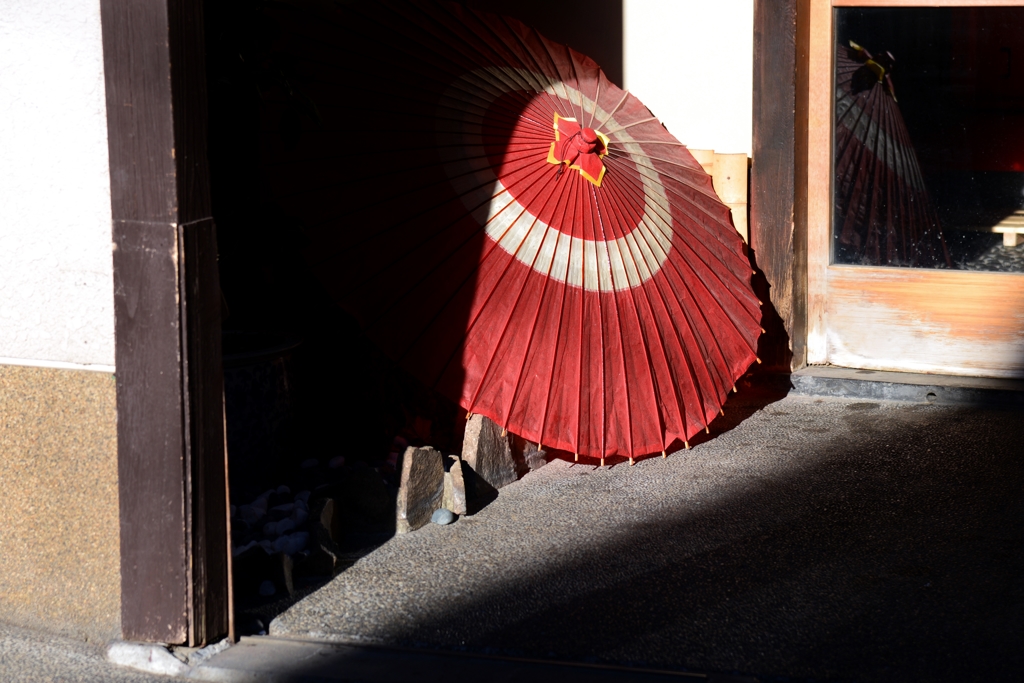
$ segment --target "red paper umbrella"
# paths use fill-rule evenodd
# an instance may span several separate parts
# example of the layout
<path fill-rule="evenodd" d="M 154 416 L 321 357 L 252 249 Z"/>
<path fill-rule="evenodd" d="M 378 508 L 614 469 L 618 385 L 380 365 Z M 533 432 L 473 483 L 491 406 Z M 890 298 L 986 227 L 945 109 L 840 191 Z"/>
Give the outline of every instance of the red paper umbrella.
<path fill-rule="evenodd" d="M 850 47 L 839 46 L 837 50 L 836 83 L 835 180 L 835 228 L 839 260 L 850 263 L 931 267 L 951 264 L 938 217 L 930 203 L 919 164 L 897 103 L 891 72 L 895 60 L 889 52 L 875 56 L 851 40 Z"/>
<path fill-rule="evenodd" d="M 514 20 L 449 4 L 360 3 L 333 13 L 280 10 L 292 42 L 284 46 L 305 95 L 316 103 L 321 123 L 293 150 L 267 137 L 276 186 L 291 186 L 279 199 L 309 223 L 315 271 L 341 302 L 360 317 L 371 337 L 409 370 L 467 409 L 546 447 L 597 457 L 659 453 L 705 428 L 719 412 L 729 390 L 754 361 L 760 313 L 743 244 L 701 166 L 637 99 L 610 83 L 594 62 Z"/>

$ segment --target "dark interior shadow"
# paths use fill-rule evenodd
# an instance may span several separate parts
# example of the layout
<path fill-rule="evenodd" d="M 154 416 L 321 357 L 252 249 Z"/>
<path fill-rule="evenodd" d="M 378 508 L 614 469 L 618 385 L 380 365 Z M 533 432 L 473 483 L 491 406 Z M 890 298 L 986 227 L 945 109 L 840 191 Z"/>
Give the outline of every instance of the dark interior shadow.
<path fill-rule="evenodd" d="M 428 338 L 409 345 L 403 333 L 383 336 L 372 329 L 392 301 L 383 299 L 377 310 L 342 306 L 349 288 L 360 287 L 361 254 L 348 247 L 414 218 L 409 207 L 430 204 L 430 194 L 381 193 L 391 180 L 361 171 L 362 160 L 382 155 L 400 159 L 419 143 L 390 136 L 388 125 L 419 131 L 424 119 L 406 96 L 402 78 L 410 89 L 437 74 L 364 34 L 338 42 L 337 5 L 285 0 L 217 0 L 204 4 L 209 96 L 209 153 L 214 217 L 217 221 L 225 334 L 233 353 L 244 340 L 243 362 L 230 368 L 226 396 L 230 482 L 237 613 L 240 633 L 259 632 L 274 615 L 392 536 L 401 454 L 407 445 L 431 445 L 446 453 L 460 453 L 464 421 L 457 406 L 434 390 L 436 381 L 412 376 L 418 361 L 410 356 L 435 354 Z M 510 14 L 596 58 L 615 82 L 622 80 L 622 2 L 605 0 L 597 3 L 473 2 L 473 7 Z M 306 533 L 314 542 L 325 526 L 314 523 L 326 500 L 335 501 L 336 514 L 352 522 L 331 526 L 333 567 L 329 572 L 313 542 L 300 551 L 278 548 L 285 536 Z M 400 230 L 389 239 L 378 238 L 380 248 L 403 250 L 417 238 Z M 446 325 L 464 327 L 468 311 L 457 301 L 447 308 Z M 373 97 L 388 121 L 366 120 L 360 97 Z M 494 499 L 496 492 L 480 485 L 473 512 Z M 462 246 L 467 253 L 483 248 L 480 231 Z M 398 277 L 429 277 L 415 263 Z M 268 525 L 289 524 L 295 525 L 278 535 Z M 462 379 L 449 371 L 444 381 L 458 386 Z M 383 489 L 392 505 L 378 505 Z M 453 41 L 441 35 L 440 52 Z M 375 201 L 382 218 L 374 219 Z"/>
<path fill-rule="evenodd" d="M 209 149 L 213 210 L 218 226 L 225 345 L 229 363 L 226 373 L 226 404 L 233 535 L 236 615 L 240 633 L 260 632 L 276 614 L 394 535 L 394 514 L 401 455 L 407 445 L 432 445 L 447 453 L 460 453 L 464 421 L 457 406 L 420 381 L 371 341 L 358 318 L 341 306 L 331 288 L 310 267 L 309 250 L 332 220 L 340 234 L 350 230 L 338 208 L 351 168 L 348 156 L 364 151 L 368 140 L 348 136 L 360 114 L 344 81 L 355 70 L 343 45 L 313 56 L 315 23 L 302 27 L 287 21 L 316 3 L 232 0 L 205 3 L 209 100 Z M 316 513 L 327 499 L 335 500 L 337 516 L 347 521 L 333 529 L 336 562 L 326 569 L 316 550 Z M 312 541 L 304 550 L 252 547 L 281 537 L 265 530 L 289 517 L 296 525 L 283 534 L 307 533 Z M 261 509 L 243 519 L 239 509 Z"/>
<path fill-rule="evenodd" d="M 623 80 L 623 0 L 561 0 L 554 2 L 547 0 L 459 0 L 463 4 L 479 10 L 513 17 L 537 29 L 549 39 L 569 46 L 597 62 L 611 81 L 622 88 Z"/>

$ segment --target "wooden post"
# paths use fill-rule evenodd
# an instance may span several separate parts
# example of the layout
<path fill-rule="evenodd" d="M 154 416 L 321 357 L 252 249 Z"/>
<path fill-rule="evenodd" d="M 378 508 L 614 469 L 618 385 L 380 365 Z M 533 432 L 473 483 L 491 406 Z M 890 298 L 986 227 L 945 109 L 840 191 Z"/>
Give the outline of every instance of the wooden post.
<path fill-rule="evenodd" d="M 798 102 L 797 78 L 806 78 L 803 60 L 798 59 L 798 46 L 806 43 L 806 20 L 798 28 L 798 16 L 805 17 L 807 0 L 754 0 L 753 126 L 753 153 L 750 183 L 750 243 L 757 266 L 764 274 L 773 310 L 773 324 L 764 325 L 769 331 L 758 348 L 767 366 L 778 369 L 796 369 L 804 365 L 806 333 L 806 219 L 800 212 L 799 192 L 806 194 L 806 172 L 798 163 L 801 145 L 805 145 L 806 135 L 798 136 L 801 127 L 806 131 L 806 96 Z M 798 3 L 803 9 L 798 14 Z"/>
<path fill-rule="evenodd" d="M 121 565 L 121 625 L 124 639 L 198 646 L 228 633 L 228 558 L 219 295 L 216 234 L 211 214 L 206 149 L 206 88 L 201 0 L 101 0 L 113 229 Z"/>

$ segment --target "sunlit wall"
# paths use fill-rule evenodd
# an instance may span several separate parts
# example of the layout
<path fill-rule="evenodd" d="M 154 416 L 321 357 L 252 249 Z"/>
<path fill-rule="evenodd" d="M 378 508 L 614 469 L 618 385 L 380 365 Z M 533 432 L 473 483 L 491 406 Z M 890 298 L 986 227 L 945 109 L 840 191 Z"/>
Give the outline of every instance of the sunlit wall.
<path fill-rule="evenodd" d="M 111 220 L 102 43 L 99 0 L 3 0 L 0 13 L 0 364 L 21 364 L 113 370 L 114 361 L 113 278 L 111 248 Z"/>
<path fill-rule="evenodd" d="M 721 153 L 751 153 L 753 44 L 753 0 L 623 0 L 623 54 L 625 87 L 638 96 L 681 142 L 695 149 L 712 149 Z"/>

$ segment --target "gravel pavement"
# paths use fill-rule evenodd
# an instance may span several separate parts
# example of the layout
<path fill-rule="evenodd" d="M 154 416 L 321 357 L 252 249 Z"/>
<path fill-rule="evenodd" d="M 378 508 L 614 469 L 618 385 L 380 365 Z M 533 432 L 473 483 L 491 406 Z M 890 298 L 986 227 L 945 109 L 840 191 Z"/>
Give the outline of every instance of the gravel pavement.
<path fill-rule="evenodd" d="M 0 680 L 6 683 L 166 683 L 171 680 L 167 677 L 119 667 L 109 663 L 105 660 L 106 643 L 87 643 L 82 641 L 24 629 L 0 622 Z"/>
<path fill-rule="evenodd" d="M 557 460 L 500 491 L 499 498 L 475 515 L 394 538 L 271 623 L 271 634 L 548 659 L 754 675 L 766 680 L 937 681 L 1024 681 L 1024 423 L 1020 411 L 757 395 L 730 402 L 708 439 L 687 452 L 602 469 Z"/>

